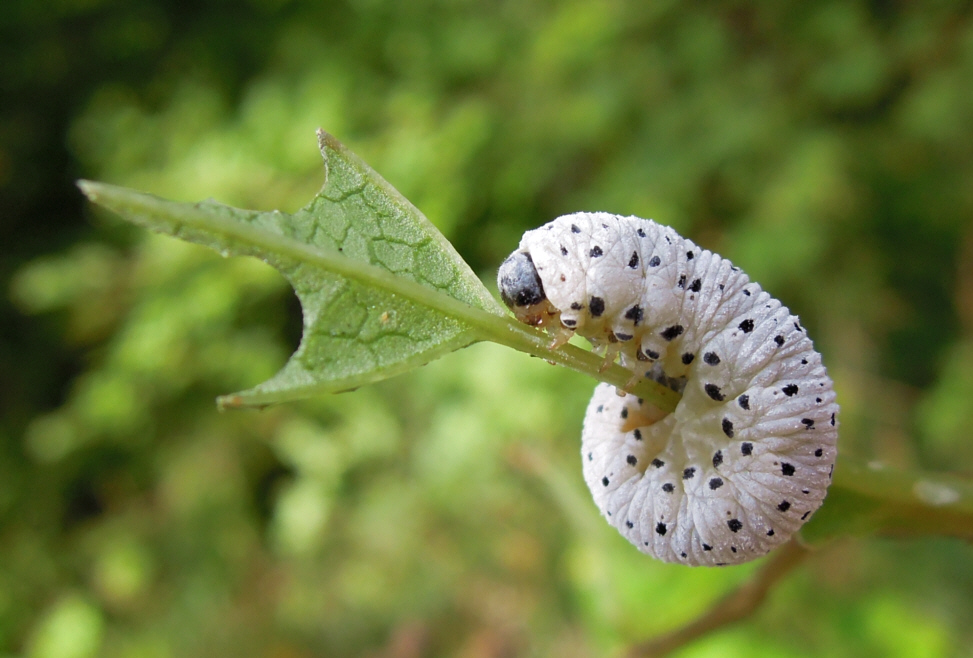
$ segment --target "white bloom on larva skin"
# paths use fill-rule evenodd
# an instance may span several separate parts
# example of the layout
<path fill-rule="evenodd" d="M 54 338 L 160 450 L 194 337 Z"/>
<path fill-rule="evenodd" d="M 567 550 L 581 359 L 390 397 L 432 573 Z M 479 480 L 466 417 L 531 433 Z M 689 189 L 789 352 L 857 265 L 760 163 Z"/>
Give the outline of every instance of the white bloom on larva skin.
<path fill-rule="evenodd" d="M 838 407 L 830 378 L 798 319 L 730 262 L 652 221 L 603 213 L 578 213 L 564 216 L 525 234 L 517 251 L 500 266 L 499 281 L 502 296 L 521 321 L 551 328 L 561 341 L 573 331 L 589 339 L 596 348 L 618 353 L 623 366 L 683 393 L 676 410 L 655 422 L 659 412 L 635 397 L 600 383 L 587 409 L 582 436 L 583 475 L 603 516 L 640 550 L 664 561 L 693 565 L 738 564 L 761 556 L 790 538 L 822 503 L 831 480 L 836 451 Z"/>

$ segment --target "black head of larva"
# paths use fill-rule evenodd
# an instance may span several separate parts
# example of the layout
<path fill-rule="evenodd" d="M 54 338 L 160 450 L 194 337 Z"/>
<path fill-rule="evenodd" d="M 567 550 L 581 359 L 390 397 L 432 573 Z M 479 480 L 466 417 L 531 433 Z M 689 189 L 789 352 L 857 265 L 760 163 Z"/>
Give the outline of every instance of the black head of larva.
<path fill-rule="evenodd" d="M 498 274 L 498 286 L 502 299 L 507 306 L 514 310 L 538 304 L 546 299 L 542 283 L 531 257 L 528 253 L 517 251 L 512 254 L 501 264 Z"/>

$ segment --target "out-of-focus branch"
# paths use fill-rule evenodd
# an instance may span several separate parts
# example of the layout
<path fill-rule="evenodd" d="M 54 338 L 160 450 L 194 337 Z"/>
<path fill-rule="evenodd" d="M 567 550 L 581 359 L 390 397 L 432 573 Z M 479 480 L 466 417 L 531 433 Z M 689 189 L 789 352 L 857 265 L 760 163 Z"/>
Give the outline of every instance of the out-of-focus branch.
<path fill-rule="evenodd" d="M 631 647 L 627 653 L 628 658 L 656 658 L 667 655 L 707 634 L 746 618 L 762 604 L 771 588 L 804 560 L 810 552 L 792 539 L 774 553 L 753 578 L 721 599 L 700 617 L 679 629 Z"/>
<path fill-rule="evenodd" d="M 839 456 L 834 475 L 834 480 L 825 503 L 802 530 L 802 536 L 812 544 L 843 535 L 857 535 L 882 534 L 892 536 L 934 535 L 973 539 L 973 479 L 950 473 L 924 472 L 917 468 L 897 469 L 877 463 L 864 463 L 849 456 Z"/>

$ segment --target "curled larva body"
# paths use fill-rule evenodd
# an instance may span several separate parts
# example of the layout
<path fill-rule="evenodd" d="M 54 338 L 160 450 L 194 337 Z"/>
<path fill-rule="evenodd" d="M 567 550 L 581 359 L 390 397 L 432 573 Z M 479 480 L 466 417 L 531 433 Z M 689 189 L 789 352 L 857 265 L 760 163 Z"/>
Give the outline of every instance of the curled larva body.
<path fill-rule="evenodd" d="M 582 436 L 583 475 L 603 516 L 640 550 L 664 561 L 693 565 L 737 564 L 759 557 L 791 537 L 820 505 L 830 483 L 836 452 L 838 408 L 830 378 L 798 319 L 731 263 L 652 221 L 603 213 L 581 213 L 565 216 L 524 235 L 519 248 L 500 268 L 500 287 L 503 298 L 521 320 L 585 336 L 597 347 L 618 353 L 622 364 L 638 375 L 654 379 L 683 393 L 675 411 L 656 422 L 641 400 L 599 384 L 587 409 Z"/>

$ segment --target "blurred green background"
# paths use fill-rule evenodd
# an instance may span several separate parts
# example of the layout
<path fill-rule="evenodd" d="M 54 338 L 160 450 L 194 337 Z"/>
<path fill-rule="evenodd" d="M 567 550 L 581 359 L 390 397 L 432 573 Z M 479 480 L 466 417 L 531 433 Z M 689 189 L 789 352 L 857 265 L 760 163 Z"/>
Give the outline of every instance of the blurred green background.
<path fill-rule="evenodd" d="M 413 373 L 356 392 L 253 412 L 216 413 L 214 396 L 252 386 L 277 371 L 300 338 L 300 308 L 281 276 L 255 260 L 230 258 L 140 231 L 85 204 L 72 182 L 83 175 L 189 202 L 207 197 L 247 208 L 296 210 L 311 198 L 324 178 L 313 130 L 321 126 L 345 142 L 427 214 L 487 282 L 523 232 L 567 211 L 602 210 L 654 218 L 732 260 L 802 317 L 835 379 L 842 410 L 841 451 L 900 467 L 973 472 L 973 2 L 668 2 L 204 0 L 5 0 L 0 16 L 0 623 L 0 655 L 35 658 L 239 656 L 243 657 L 601 656 L 692 619 L 753 572 L 754 564 L 714 571 L 665 565 L 640 555 L 599 518 L 582 482 L 578 452 L 581 417 L 592 381 L 496 346 L 476 345 Z M 833 542 L 782 583 L 753 618 L 685 649 L 683 656 L 973 656 L 973 547 L 956 540 L 859 537 Z"/>

